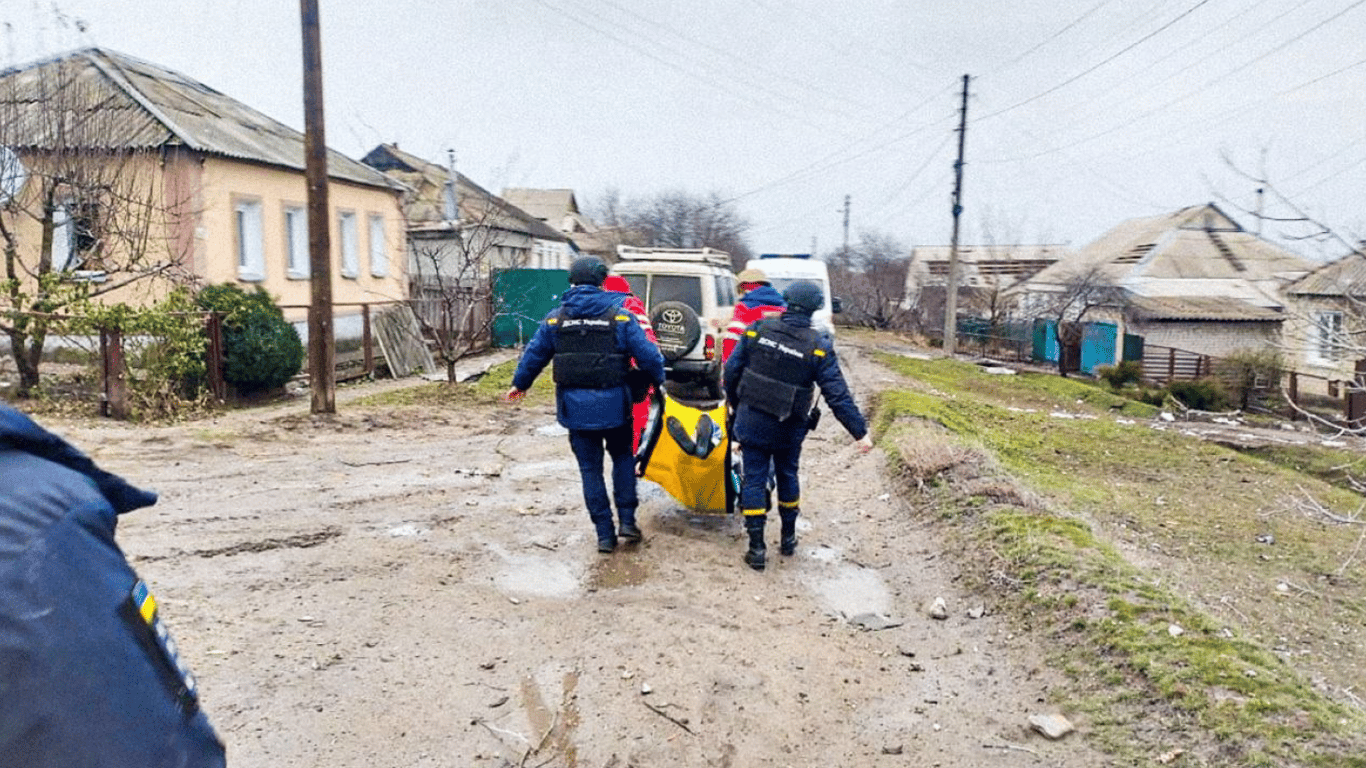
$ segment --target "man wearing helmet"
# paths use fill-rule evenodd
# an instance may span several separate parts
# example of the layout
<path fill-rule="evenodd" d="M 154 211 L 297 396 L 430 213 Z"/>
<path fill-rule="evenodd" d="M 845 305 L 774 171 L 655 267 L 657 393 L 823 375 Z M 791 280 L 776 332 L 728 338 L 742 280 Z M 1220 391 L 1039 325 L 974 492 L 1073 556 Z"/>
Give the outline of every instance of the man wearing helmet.
<path fill-rule="evenodd" d="M 771 462 L 776 481 L 781 528 L 779 553 L 792 556 L 797 546 L 796 521 L 800 511 L 799 464 L 802 443 L 809 429 L 809 419 L 817 387 L 837 419 L 865 451 L 871 447 L 866 422 L 851 395 L 839 367 L 831 340 L 812 328 L 812 314 L 822 306 L 824 297 L 816 283 L 798 280 L 783 293 L 787 310 L 777 318 L 764 319 L 746 329 L 724 369 L 726 400 L 735 413 L 733 437 L 740 444 L 744 471 L 740 500 L 749 542 L 743 561 L 755 570 L 766 568 L 764 533 L 766 522 L 766 492 Z"/>

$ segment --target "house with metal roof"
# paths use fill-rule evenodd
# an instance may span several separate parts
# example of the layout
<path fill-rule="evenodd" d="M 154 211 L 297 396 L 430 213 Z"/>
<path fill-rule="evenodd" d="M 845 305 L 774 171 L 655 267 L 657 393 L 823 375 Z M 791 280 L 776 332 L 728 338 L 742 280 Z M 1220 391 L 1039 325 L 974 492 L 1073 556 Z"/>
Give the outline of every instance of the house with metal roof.
<path fill-rule="evenodd" d="M 568 269 L 575 252 L 570 239 L 536 216 L 486 190 L 459 172 L 400 149 L 397 144 L 381 144 L 362 157 L 361 162 L 403 184 L 408 191 L 404 198 L 403 211 L 409 242 L 410 279 L 419 282 L 442 275 L 453 276 L 463 271 L 467 279 L 486 279 L 492 270 L 509 268 Z M 462 266 L 455 263 L 459 258 L 469 263 Z"/>
<path fill-rule="evenodd" d="M 1021 310 L 1026 316 L 1047 317 L 1047 307 L 1083 282 L 1105 289 L 1117 300 L 1088 319 L 1112 325 L 1114 334 L 1142 337 L 1144 343 L 1219 357 L 1238 351 L 1279 346 L 1286 315 L 1284 288 L 1313 269 L 1313 263 L 1246 230 L 1211 202 L 1156 216 L 1127 220 L 1072 254 L 1038 272 L 1012 289 L 1019 294 Z M 1114 352 L 1117 359 L 1122 347 L 1115 343 Z"/>
<path fill-rule="evenodd" d="M 7 146 L 23 168 L 23 188 L 15 191 L 8 215 L 33 259 L 44 246 L 57 267 L 94 275 L 119 262 L 120 249 L 144 249 L 139 267 L 201 284 L 235 283 L 265 288 L 281 305 L 306 306 L 311 300 L 304 134 L 184 74 L 105 48 L 86 48 L 0 72 L 0 145 Z M 402 300 L 407 297 L 399 184 L 372 168 L 329 150 L 328 161 L 333 300 L 338 305 Z M 97 186 L 78 187 L 71 172 L 77 158 L 85 169 L 119 161 L 118 177 L 145 179 L 141 194 L 142 229 L 131 234 L 116 213 L 118 192 Z M 23 216 L 40 209 L 49 200 L 54 216 Z M 290 319 L 302 320 L 306 309 L 287 309 Z M 113 283 L 128 276 L 109 273 L 102 277 Z"/>
<path fill-rule="evenodd" d="M 1366 246 L 1319 267 L 1287 287 L 1284 292 L 1289 301 L 1289 315 L 1284 334 L 1287 355 L 1292 357 L 1295 369 L 1334 381 L 1352 381 L 1358 377 L 1358 366 L 1366 357 L 1366 277 Z"/>

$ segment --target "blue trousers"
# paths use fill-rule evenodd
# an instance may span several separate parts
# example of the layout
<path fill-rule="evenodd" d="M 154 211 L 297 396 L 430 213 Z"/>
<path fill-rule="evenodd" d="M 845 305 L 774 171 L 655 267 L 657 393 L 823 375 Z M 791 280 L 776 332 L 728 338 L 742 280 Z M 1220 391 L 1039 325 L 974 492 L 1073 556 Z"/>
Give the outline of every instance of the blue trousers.
<path fill-rule="evenodd" d="M 792 445 L 777 449 L 742 444 L 741 449 L 743 472 L 740 503 L 743 514 L 750 516 L 765 514 L 767 505 L 767 489 L 771 464 L 775 476 L 780 510 L 795 508 L 800 502 L 800 490 L 798 471 L 801 452 L 801 441 Z"/>
<path fill-rule="evenodd" d="M 636 482 L 632 423 L 628 422 L 622 426 L 604 430 L 569 430 L 569 441 L 579 466 L 584 500 L 599 539 L 615 536 L 616 530 L 613 519 L 612 506 L 614 501 L 619 521 L 623 524 L 635 525 L 635 518 L 638 501 Z M 612 459 L 612 495 L 609 499 L 604 476 L 604 450 Z"/>

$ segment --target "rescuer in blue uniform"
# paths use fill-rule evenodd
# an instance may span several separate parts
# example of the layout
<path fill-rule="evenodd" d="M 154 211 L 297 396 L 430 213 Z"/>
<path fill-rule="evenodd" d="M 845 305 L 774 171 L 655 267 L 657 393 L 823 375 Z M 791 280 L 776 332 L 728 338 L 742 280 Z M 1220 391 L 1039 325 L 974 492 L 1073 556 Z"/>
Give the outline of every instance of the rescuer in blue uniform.
<path fill-rule="evenodd" d="M 602 291 L 601 287 L 609 271 L 605 263 L 594 256 L 575 259 L 569 271 L 570 288 L 563 294 L 561 306 L 547 315 L 528 344 L 518 364 L 506 400 L 519 400 L 552 358 L 558 422 L 569 431 L 569 441 L 579 467 L 586 506 L 596 530 L 599 553 L 614 552 L 619 540 L 634 544 L 643 538 L 635 517 L 638 504 L 633 448 L 632 399 L 626 376 L 633 358 L 640 371 L 657 387 L 662 386 L 665 377 L 663 356 L 630 313 L 622 309 L 623 294 Z M 604 477 L 604 448 L 612 462 L 612 495 L 609 499 Z M 616 521 L 611 511 L 615 502 Z"/>
<path fill-rule="evenodd" d="M 115 540 L 116 516 L 155 503 L 157 497 L 97 468 L 87 456 L 14 409 L 0 403 L 0 766 L 7 768 L 137 767 L 142 768 L 218 768 L 225 765 L 225 750 L 199 706 L 196 686 L 157 612 L 155 600 L 127 562 Z"/>
<path fill-rule="evenodd" d="M 814 282 L 798 281 L 785 290 L 786 311 L 778 317 L 762 320 L 748 327 L 725 367 L 724 377 L 727 401 L 735 414 L 732 438 L 740 444 L 744 470 L 740 502 L 749 541 L 744 561 L 757 571 L 765 568 L 766 491 L 771 463 L 775 475 L 781 524 L 780 554 L 792 555 L 797 547 L 796 521 L 800 512 L 799 466 L 802 443 L 810 429 L 816 386 L 837 419 L 865 451 L 871 447 L 866 422 L 850 394 L 836 358 L 831 340 L 812 328 L 812 314 L 823 305 L 823 292 Z"/>

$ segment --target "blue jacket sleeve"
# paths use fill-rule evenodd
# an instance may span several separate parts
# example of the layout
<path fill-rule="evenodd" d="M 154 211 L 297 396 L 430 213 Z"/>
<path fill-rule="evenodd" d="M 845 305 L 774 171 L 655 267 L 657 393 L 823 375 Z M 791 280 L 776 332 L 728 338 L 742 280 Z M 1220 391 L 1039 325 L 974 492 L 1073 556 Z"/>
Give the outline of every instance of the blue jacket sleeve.
<path fill-rule="evenodd" d="M 554 356 L 554 343 L 548 323 L 543 320 L 524 351 L 513 376 L 512 385 L 520 390 L 528 390 L 538 376 Z"/>
<path fill-rule="evenodd" d="M 866 421 L 855 403 L 840 369 L 833 347 L 824 347 L 826 354 L 820 358 L 816 371 L 816 379 L 825 401 L 839 421 L 854 439 L 861 439 L 868 433 Z"/>
<path fill-rule="evenodd" d="M 658 346 L 651 342 L 639 324 L 633 319 L 629 322 L 622 322 L 618 324 L 619 333 L 623 334 L 624 346 L 628 353 L 635 361 L 638 368 L 648 374 L 656 386 L 661 386 L 665 378 L 664 360 Z"/>

